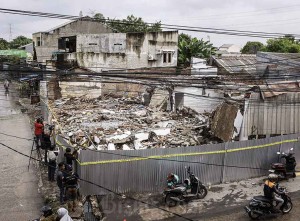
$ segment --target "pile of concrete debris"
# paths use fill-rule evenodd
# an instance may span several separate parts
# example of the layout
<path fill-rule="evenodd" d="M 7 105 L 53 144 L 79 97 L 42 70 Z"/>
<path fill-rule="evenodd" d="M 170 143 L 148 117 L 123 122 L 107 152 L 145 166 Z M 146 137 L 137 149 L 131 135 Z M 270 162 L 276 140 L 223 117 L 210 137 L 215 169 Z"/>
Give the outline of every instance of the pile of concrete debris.
<path fill-rule="evenodd" d="M 58 122 L 61 126 L 60 131 L 61 135 L 76 147 L 81 148 L 87 148 L 101 150 L 114 150 L 118 149 L 127 150 L 154 148 L 170 148 L 186 146 L 192 146 L 210 143 L 217 143 L 221 140 L 211 135 L 209 127 L 209 116 L 198 114 L 192 110 L 187 108 L 183 108 L 179 111 L 173 112 L 152 108 L 151 105 L 145 107 L 139 98 L 123 98 L 106 97 L 104 96 L 94 99 L 84 97 L 78 98 L 66 98 L 54 101 L 51 105 Z"/>

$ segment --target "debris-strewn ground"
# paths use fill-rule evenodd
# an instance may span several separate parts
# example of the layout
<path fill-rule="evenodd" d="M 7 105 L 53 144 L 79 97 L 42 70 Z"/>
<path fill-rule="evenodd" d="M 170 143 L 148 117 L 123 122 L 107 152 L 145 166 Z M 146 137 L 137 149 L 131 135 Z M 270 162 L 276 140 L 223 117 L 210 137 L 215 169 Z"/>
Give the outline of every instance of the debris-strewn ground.
<path fill-rule="evenodd" d="M 45 205 L 51 205 L 51 206 L 55 212 L 59 207 L 66 207 L 64 208 L 68 209 L 67 204 L 60 205 L 59 200 L 59 190 L 57 186 L 56 181 L 52 182 L 48 181 L 48 170 L 47 166 L 43 163 L 42 162 L 32 161 L 37 169 L 37 175 L 39 179 L 39 190 L 41 193 L 43 197 Z M 39 105 L 30 105 L 30 100 L 28 99 L 22 98 L 24 99 L 19 99 L 18 103 L 22 106 L 21 110 L 27 113 L 30 117 L 32 122 L 36 119 L 34 118 L 41 116 L 41 111 Z M 82 201 L 85 199 L 80 199 L 78 202 L 78 206 L 75 212 L 69 212 L 74 221 L 82 221 L 83 212 L 83 208 Z M 37 159 L 44 156 L 44 152 L 45 151 L 41 150 L 41 156 L 37 155 L 36 151 L 33 152 L 33 157 Z"/>
<path fill-rule="evenodd" d="M 144 106 L 140 100 L 136 98 L 129 98 L 101 97 L 94 99 L 82 98 L 68 98 L 54 101 L 51 105 L 54 111 L 54 114 L 59 121 L 62 135 L 70 141 L 74 146 L 93 149 L 102 150 L 106 149 L 110 150 L 121 149 L 125 150 L 153 148 L 172 148 L 186 146 L 192 146 L 210 143 L 216 143 L 220 140 L 211 135 L 209 127 L 208 116 L 198 114 L 192 110 L 187 108 L 180 109 L 177 113 Z"/>

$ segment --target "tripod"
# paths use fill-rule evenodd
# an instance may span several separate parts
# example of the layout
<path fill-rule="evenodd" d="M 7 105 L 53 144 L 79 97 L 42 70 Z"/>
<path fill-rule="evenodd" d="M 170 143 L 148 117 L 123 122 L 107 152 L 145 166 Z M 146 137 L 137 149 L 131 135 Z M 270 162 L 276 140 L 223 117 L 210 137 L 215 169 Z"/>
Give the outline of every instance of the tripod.
<path fill-rule="evenodd" d="M 32 156 L 33 151 L 37 150 L 38 159 L 41 159 L 41 155 L 40 148 L 38 148 L 34 149 L 34 145 L 38 146 L 37 145 L 37 141 L 36 137 L 34 137 L 31 149 L 30 157 L 29 157 L 28 172 L 29 170 L 31 159 L 34 159 Z"/>

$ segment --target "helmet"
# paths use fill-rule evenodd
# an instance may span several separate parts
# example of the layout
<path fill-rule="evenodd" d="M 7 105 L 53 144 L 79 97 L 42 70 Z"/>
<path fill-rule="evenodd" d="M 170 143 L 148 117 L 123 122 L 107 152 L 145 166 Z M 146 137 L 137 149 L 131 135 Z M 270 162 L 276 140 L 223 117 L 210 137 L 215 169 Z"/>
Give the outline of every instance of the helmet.
<path fill-rule="evenodd" d="M 43 206 L 41 210 L 42 214 L 43 212 L 44 217 L 47 217 L 53 214 L 53 211 L 51 207 L 46 205 L 47 206 Z"/>
<path fill-rule="evenodd" d="M 168 180 L 172 180 L 174 177 L 174 173 L 169 173 L 167 178 Z"/>
<path fill-rule="evenodd" d="M 277 180 L 278 179 L 278 175 L 277 175 L 273 173 L 271 173 L 270 175 L 269 173 L 268 179 L 271 180 Z"/>

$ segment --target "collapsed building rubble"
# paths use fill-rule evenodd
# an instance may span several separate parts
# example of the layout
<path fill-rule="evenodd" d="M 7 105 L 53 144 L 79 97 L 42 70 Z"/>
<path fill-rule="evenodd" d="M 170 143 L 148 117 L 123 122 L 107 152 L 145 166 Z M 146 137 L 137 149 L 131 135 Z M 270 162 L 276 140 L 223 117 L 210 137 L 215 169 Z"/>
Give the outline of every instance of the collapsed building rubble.
<path fill-rule="evenodd" d="M 118 149 L 125 150 L 134 150 L 152 148 L 170 148 L 186 146 L 192 146 L 210 143 L 219 143 L 221 140 L 213 136 L 209 128 L 209 116 L 204 114 L 199 114 L 189 108 L 184 108 L 176 112 L 169 112 L 157 107 L 163 104 L 162 99 L 156 107 L 151 106 L 144 106 L 139 98 L 132 98 L 103 96 L 93 99 L 84 97 L 76 98 L 66 98 L 54 101 L 50 104 L 61 126 L 61 135 L 77 148 L 87 148 L 101 150 L 114 150 Z"/>

